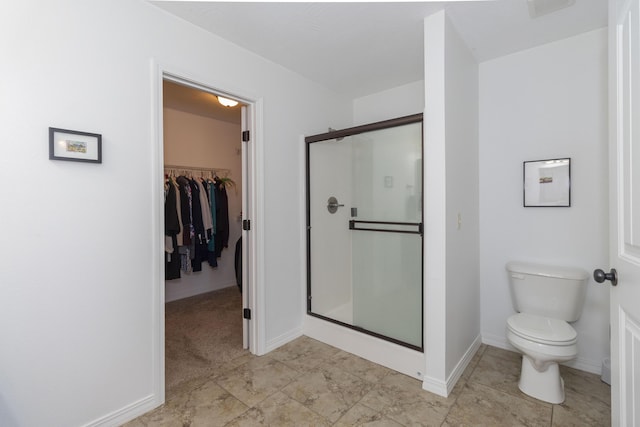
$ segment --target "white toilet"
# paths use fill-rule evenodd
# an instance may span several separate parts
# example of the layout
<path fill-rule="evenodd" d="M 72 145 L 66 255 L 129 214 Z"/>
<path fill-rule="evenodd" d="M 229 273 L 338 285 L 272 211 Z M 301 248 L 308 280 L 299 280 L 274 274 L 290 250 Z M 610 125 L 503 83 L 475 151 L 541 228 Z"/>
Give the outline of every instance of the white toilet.
<path fill-rule="evenodd" d="M 509 262 L 506 267 L 509 274 L 509 283 L 516 313 L 507 319 L 507 339 L 523 356 L 519 387 L 521 391 L 537 399 L 554 404 L 562 403 L 564 399 L 564 384 L 559 372 L 558 364 L 574 359 L 577 355 L 577 333 L 569 323 L 579 319 L 584 304 L 589 273 L 581 269 L 543 265 L 520 262 Z"/>

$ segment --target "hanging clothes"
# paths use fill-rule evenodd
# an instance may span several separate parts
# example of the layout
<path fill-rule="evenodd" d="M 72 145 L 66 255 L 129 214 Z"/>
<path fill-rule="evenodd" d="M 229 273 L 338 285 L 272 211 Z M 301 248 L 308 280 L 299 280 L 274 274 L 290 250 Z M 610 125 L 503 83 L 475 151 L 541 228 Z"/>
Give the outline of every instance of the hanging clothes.
<path fill-rule="evenodd" d="M 208 183 L 209 193 L 210 209 L 212 218 L 212 235 L 208 243 L 208 259 L 209 265 L 213 267 L 217 267 L 217 259 L 215 247 L 216 247 L 217 214 L 216 193 L 215 182 L 210 180 L 206 182 Z"/>
<path fill-rule="evenodd" d="M 212 229 L 212 217 L 210 207 L 209 196 L 208 191 L 206 187 L 206 182 L 202 180 L 196 180 L 196 184 L 198 185 L 199 189 L 200 202 L 201 206 L 202 217 L 205 233 L 205 237 L 207 237 L 207 231 Z"/>
<path fill-rule="evenodd" d="M 196 257 L 200 263 L 208 261 L 208 241 L 210 240 L 212 233 L 212 219 L 209 201 L 206 190 L 201 180 L 197 179 L 193 181 L 198 188 L 200 207 L 200 217 L 202 218 L 203 232 L 199 239 L 199 246 L 196 251 Z"/>
<path fill-rule="evenodd" d="M 194 232 L 194 237 L 192 246 L 193 250 L 191 254 L 191 264 L 193 272 L 202 271 L 202 251 L 204 244 L 206 249 L 206 241 L 204 231 L 204 226 L 202 218 L 202 210 L 199 187 L 194 179 L 190 179 L 189 183 L 191 191 L 191 209 L 192 221 Z"/>
<path fill-rule="evenodd" d="M 235 252 L 234 266 L 235 268 L 236 282 L 241 294 L 243 289 L 242 286 L 242 236 L 236 241 Z"/>
<path fill-rule="evenodd" d="M 178 254 L 178 243 L 177 236 L 181 229 L 178 215 L 176 191 L 173 181 L 170 178 L 165 184 L 165 279 L 170 280 L 180 278 L 180 260 Z"/>
<path fill-rule="evenodd" d="M 191 211 L 192 207 L 191 196 L 191 189 L 188 178 L 180 175 L 176 180 L 179 187 L 181 204 L 180 205 L 182 222 L 183 232 L 183 239 L 180 243 L 181 245 L 187 246 L 191 244 L 194 233 L 192 224 Z"/>
<path fill-rule="evenodd" d="M 228 200 L 228 199 L 224 183 L 218 179 L 215 180 L 216 198 L 216 232 L 215 249 L 217 258 L 221 257 L 222 249 L 228 247 L 229 231 Z"/>
<path fill-rule="evenodd" d="M 221 257 L 223 249 L 228 247 L 229 229 L 228 199 L 225 184 L 226 179 L 205 180 L 200 178 L 196 179 L 182 175 L 175 178 L 169 176 L 165 183 L 165 280 L 181 278 L 181 272 L 188 273 L 202 271 L 202 262 L 208 262 L 211 267 L 218 267 L 217 258 Z"/>
<path fill-rule="evenodd" d="M 173 185 L 175 191 L 176 205 L 176 210 L 178 219 L 178 223 L 180 231 L 177 233 L 176 238 L 177 242 L 183 242 L 183 235 L 184 229 L 182 226 L 182 217 L 181 200 L 179 187 L 177 183 L 173 178 L 168 181 Z"/>

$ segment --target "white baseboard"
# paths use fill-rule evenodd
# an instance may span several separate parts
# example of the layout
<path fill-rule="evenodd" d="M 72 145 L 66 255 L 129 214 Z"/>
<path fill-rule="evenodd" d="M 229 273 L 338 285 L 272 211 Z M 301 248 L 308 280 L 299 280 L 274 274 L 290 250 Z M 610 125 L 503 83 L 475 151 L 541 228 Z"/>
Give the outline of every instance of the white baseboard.
<path fill-rule="evenodd" d="M 469 347 L 448 378 L 446 383 L 447 391 L 447 396 L 450 394 L 458 381 L 473 358 L 482 343 L 482 340 L 479 334 Z"/>
<path fill-rule="evenodd" d="M 563 364 L 563 365 L 587 372 L 599 375 L 603 374 L 602 373 L 602 361 L 594 361 L 590 359 L 587 359 L 579 357 L 572 361 Z"/>
<path fill-rule="evenodd" d="M 482 343 L 481 336 L 477 336 L 465 353 L 456 365 L 456 366 L 449 376 L 446 381 L 439 380 L 429 377 L 424 377 L 422 388 L 425 390 L 441 396 L 446 397 L 450 394 L 467 367 L 473 358 Z"/>
<path fill-rule="evenodd" d="M 602 361 L 596 361 L 578 356 L 576 359 L 562 364 L 563 365 L 594 374 L 601 375 L 602 371 Z M 500 336 L 489 334 L 482 334 L 482 343 L 495 347 L 514 352 L 518 352 L 512 345 L 508 343 L 506 336 Z"/>
<path fill-rule="evenodd" d="M 481 333 L 481 339 L 482 343 L 491 346 L 495 347 L 514 352 L 518 352 L 514 347 L 509 344 L 505 336 Z"/>
<path fill-rule="evenodd" d="M 117 427 L 142 415 L 161 405 L 163 403 L 157 399 L 157 396 L 152 394 L 120 409 L 84 425 L 84 427 Z"/>
<path fill-rule="evenodd" d="M 423 377 L 422 388 L 424 390 L 438 395 L 444 397 L 448 396 L 447 386 L 447 382 L 443 381 L 430 377 Z"/>
<path fill-rule="evenodd" d="M 265 350 L 265 354 L 291 341 L 303 335 L 302 328 L 297 328 L 281 335 L 273 339 L 266 342 Z"/>

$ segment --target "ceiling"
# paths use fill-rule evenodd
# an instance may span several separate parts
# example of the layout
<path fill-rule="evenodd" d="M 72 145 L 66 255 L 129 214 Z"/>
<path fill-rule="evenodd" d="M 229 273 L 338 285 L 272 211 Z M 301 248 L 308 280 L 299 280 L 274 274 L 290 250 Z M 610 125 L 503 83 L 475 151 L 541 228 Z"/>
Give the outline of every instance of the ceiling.
<path fill-rule="evenodd" d="M 241 123 L 241 104 L 234 107 L 226 107 L 221 105 L 218 101 L 215 95 L 204 91 L 170 81 L 164 79 L 163 84 L 163 107 L 169 108 L 218 120 L 240 125 Z"/>
<path fill-rule="evenodd" d="M 444 9 L 463 39 L 480 62 L 602 27 L 607 26 L 607 0 L 576 0 L 574 5 L 546 15 L 530 18 L 527 0 L 497 0 L 493 1 L 415 2 L 325 2 L 309 3 L 177 1 L 149 1 L 166 11 L 302 75 L 352 99 L 423 79 L 423 18 Z M 560 0 L 539 0 L 547 3 Z"/>

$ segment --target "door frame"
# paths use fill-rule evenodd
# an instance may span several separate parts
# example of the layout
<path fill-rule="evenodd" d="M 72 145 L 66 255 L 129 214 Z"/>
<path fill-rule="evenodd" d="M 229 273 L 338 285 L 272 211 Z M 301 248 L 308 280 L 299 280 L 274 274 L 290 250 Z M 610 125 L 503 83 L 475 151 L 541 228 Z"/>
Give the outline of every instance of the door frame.
<path fill-rule="evenodd" d="M 251 238 L 244 253 L 248 255 L 249 262 L 243 262 L 243 308 L 249 308 L 252 314 L 248 333 L 249 343 L 249 351 L 253 354 L 260 355 L 265 353 L 264 287 L 259 284 L 263 282 L 264 260 L 264 178 L 263 121 L 263 101 L 261 97 L 253 96 L 237 89 L 228 90 L 206 78 L 195 76 L 176 67 L 166 66 L 152 59 L 151 117 L 152 155 L 151 161 L 152 241 L 153 264 L 152 281 L 153 290 L 152 349 L 153 388 L 156 402 L 159 405 L 165 402 L 165 323 L 164 236 L 164 147 L 163 126 L 164 122 L 163 105 L 163 81 L 168 80 L 211 93 L 239 100 L 248 107 L 250 119 L 246 125 L 251 135 L 250 143 L 242 143 L 242 157 L 243 176 L 247 158 L 251 158 L 252 171 L 248 174 L 249 180 L 243 184 L 243 209 L 245 199 L 248 205 L 248 211 L 243 213 L 243 219 L 251 220 L 251 231 L 242 231 L 243 238 L 251 232 Z M 242 310 L 238 310 L 238 315 L 242 317 Z M 243 320 L 243 329 L 248 323 Z"/>
<path fill-rule="evenodd" d="M 395 118 L 353 127 L 339 130 L 329 130 L 329 132 L 305 137 L 305 166 L 306 188 L 306 264 L 306 314 L 343 327 L 393 343 L 406 348 L 424 353 L 424 328 L 422 332 L 420 345 L 414 345 L 386 335 L 379 333 L 317 313 L 312 310 L 312 260 L 311 256 L 312 248 L 311 199 L 310 147 L 312 143 L 333 140 L 339 141 L 345 137 L 357 135 L 364 133 L 382 130 L 420 123 L 421 127 L 421 148 L 420 173 L 424 175 L 424 119 L 423 112 L 411 115 Z M 424 296 L 424 262 L 423 258 L 424 252 L 424 208 L 422 204 L 420 223 L 411 224 L 407 223 L 402 225 L 410 225 L 418 227 L 416 231 L 394 231 L 398 233 L 420 234 L 422 253 L 420 260 L 421 266 L 420 281 L 422 289 L 422 296 Z M 349 230 L 386 231 L 368 226 L 357 228 L 353 225 L 357 222 L 352 220 L 349 224 Z M 424 301 L 421 301 L 421 324 L 424 324 Z M 424 187 L 421 192 L 421 200 L 423 200 Z"/>

